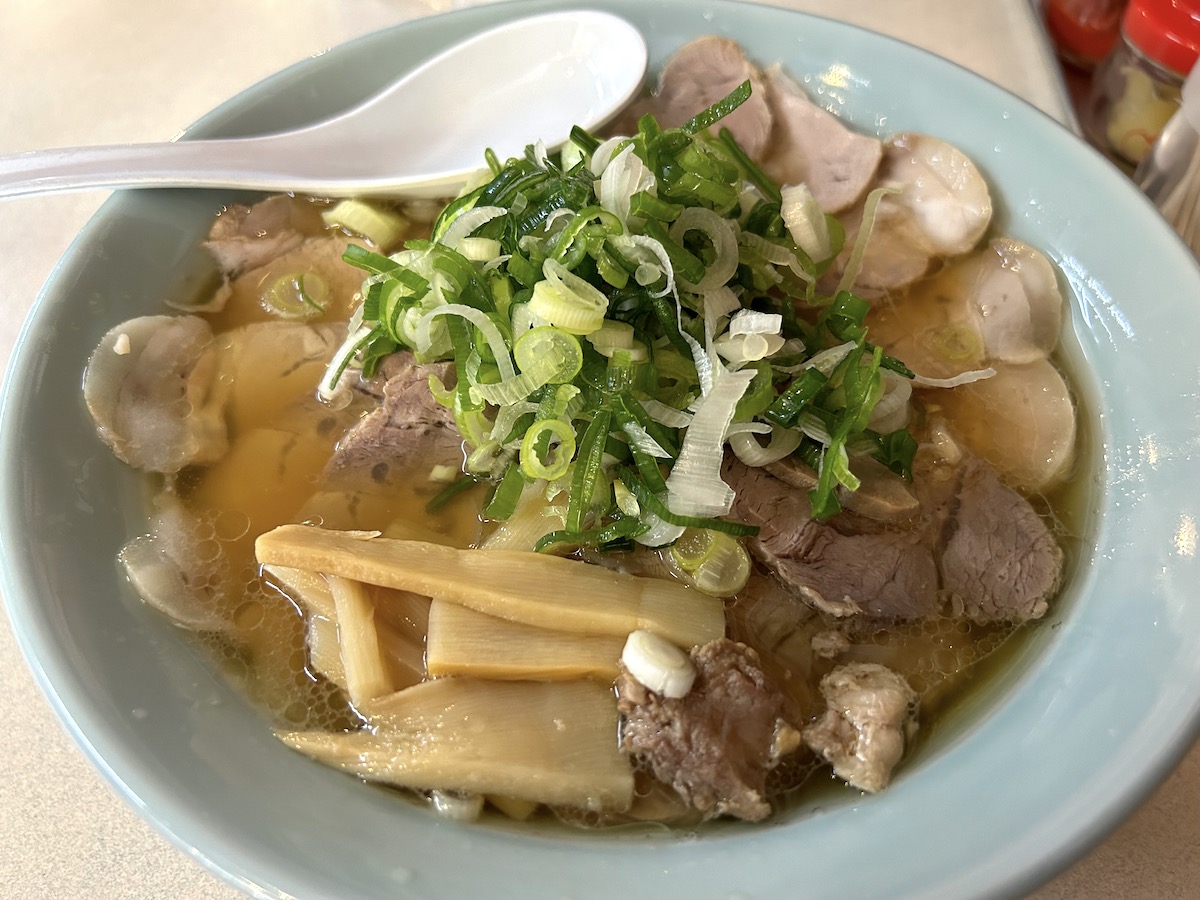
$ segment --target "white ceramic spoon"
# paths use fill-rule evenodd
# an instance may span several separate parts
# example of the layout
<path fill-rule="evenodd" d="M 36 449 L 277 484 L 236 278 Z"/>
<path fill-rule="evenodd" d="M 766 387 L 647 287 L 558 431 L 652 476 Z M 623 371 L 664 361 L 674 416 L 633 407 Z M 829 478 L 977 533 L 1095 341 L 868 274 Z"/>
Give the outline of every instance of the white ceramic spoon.
<path fill-rule="evenodd" d="M 647 63 L 646 43 L 637 30 L 623 19 L 597 11 L 572 11 L 526 17 L 476 35 L 432 58 L 374 97 L 337 116 L 294 130 L 250 138 L 117 145 L 33 151 L 0 158 L 0 198 L 96 187 L 215 187 L 295 192 L 334 197 L 359 196 L 428 197 L 451 194 L 484 165 L 483 151 L 491 147 L 502 161 L 540 139 L 551 150 L 566 141 L 574 124 L 593 129 L 610 119 L 642 86 Z"/>

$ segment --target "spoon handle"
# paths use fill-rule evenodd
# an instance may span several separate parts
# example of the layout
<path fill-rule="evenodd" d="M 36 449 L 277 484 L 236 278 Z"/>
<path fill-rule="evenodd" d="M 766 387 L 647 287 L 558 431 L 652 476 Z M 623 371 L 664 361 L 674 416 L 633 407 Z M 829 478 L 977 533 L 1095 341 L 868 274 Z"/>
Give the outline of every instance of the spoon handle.
<path fill-rule="evenodd" d="M 251 188 L 261 190 L 287 190 L 306 180 L 300 172 L 283 170 L 271 162 L 271 154 L 262 153 L 269 138 L 186 141 L 38 150 L 0 157 L 0 199 L 47 193 L 114 187 L 170 187 Z"/>

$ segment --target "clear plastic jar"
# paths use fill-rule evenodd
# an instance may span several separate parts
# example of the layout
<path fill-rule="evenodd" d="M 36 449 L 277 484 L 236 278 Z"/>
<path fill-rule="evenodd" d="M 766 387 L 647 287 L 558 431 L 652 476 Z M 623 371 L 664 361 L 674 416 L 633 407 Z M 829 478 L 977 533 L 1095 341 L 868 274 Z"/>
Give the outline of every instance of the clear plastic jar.
<path fill-rule="evenodd" d="M 1165 125 L 1180 105 L 1180 90 L 1185 77 L 1200 56 L 1200 0 L 1130 0 L 1122 18 L 1119 40 L 1095 72 L 1090 94 L 1081 112 L 1081 122 L 1086 138 L 1130 174 L 1147 154 Z"/>

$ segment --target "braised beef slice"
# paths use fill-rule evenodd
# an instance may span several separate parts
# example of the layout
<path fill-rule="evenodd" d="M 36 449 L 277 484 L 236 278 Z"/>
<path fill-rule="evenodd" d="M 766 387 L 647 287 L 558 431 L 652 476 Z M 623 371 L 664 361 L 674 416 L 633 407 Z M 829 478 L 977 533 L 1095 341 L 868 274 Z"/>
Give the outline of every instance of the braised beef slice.
<path fill-rule="evenodd" d="M 760 527 L 760 534 L 748 543 L 753 554 L 779 579 L 794 589 L 810 605 L 837 616 L 865 613 L 870 616 L 889 619 L 926 617 L 937 612 L 938 575 L 932 549 L 917 530 L 890 530 L 847 534 L 811 519 L 811 508 L 805 491 L 783 482 L 761 468 L 748 467 L 729 454 L 722 474 L 736 493 L 731 517 Z"/>
<path fill-rule="evenodd" d="M 975 622 L 1020 622 L 1041 617 L 1062 580 L 1063 555 L 1048 526 L 1025 498 L 1002 483 L 993 469 L 983 460 L 969 459 L 938 483 L 918 486 L 922 514 L 905 527 L 885 527 L 853 514 L 842 513 L 826 524 L 812 521 L 806 490 L 783 482 L 762 469 L 748 467 L 729 454 L 722 474 L 736 493 L 732 517 L 760 526 L 760 534 L 748 542 L 752 553 L 802 601 L 836 616 L 861 614 L 888 620 L 922 618 L 938 614 L 947 598 L 961 605 L 965 615 Z"/>
<path fill-rule="evenodd" d="M 981 460 L 972 460 L 963 470 L 955 505 L 945 533 L 939 560 L 943 590 L 962 601 L 966 615 L 976 622 L 1021 621 L 1040 618 L 1047 612 L 1048 602 L 1060 586 L 1064 554 L 1044 521 L 1020 494 L 1003 484 L 993 469 Z"/>
<path fill-rule="evenodd" d="M 341 439 L 326 469 L 326 478 L 336 483 L 349 483 L 365 478 L 376 483 L 385 483 L 394 478 L 412 473 L 426 473 L 436 465 L 447 465 L 460 469 L 463 459 L 462 440 L 456 428 L 452 413 L 434 399 L 427 379 L 434 374 L 449 387 L 455 383 L 454 367 L 451 363 L 418 364 L 409 353 L 401 352 L 388 357 L 384 370 L 388 376 L 381 389 L 382 403 Z"/>
<path fill-rule="evenodd" d="M 763 672 L 756 651 L 729 639 L 719 639 L 692 650 L 691 657 L 699 672 L 691 692 L 681 699 L 664 698 L 646 688 L 625 672 L 617 678 L 618 706 L 624 717 L 621 732 L 622 748 L 648 766 L 656 778 L 672 786 L 685 801 L 707 816 L 728 815 L 755 821 L 767 817 L 772 812 L 766 794 L 767 773 L 800 746 L 800 733 L 786 721 L 787 700 Z"/>

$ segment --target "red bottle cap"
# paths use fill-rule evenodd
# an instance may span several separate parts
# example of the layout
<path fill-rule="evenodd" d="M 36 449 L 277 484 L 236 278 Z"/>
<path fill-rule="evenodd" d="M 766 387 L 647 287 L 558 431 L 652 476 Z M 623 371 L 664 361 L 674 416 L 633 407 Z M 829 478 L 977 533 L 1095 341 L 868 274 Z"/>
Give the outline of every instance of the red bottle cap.
<path fill-rule="evenodd" d="M 1116 41 L 1125 4 L 1122 0 L 1046 0 L 1044 7 L 1046 26 L 1054 42 L 1067 58 L 1076 63 L 1096 64 L 1106 56 Z"/>
<path fill-rule="evenodd" d="M 1148 58 L 1181 75 L 1187 75 L 1200 55 L 1200 0 L 1131 0 L 1122 21 L 1122 28 L 1128 41 Z"/>

